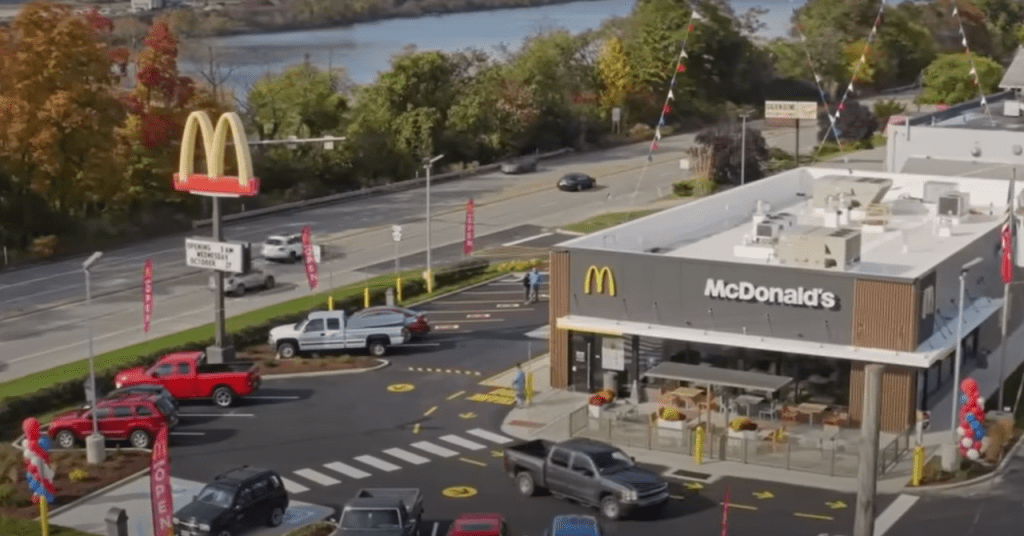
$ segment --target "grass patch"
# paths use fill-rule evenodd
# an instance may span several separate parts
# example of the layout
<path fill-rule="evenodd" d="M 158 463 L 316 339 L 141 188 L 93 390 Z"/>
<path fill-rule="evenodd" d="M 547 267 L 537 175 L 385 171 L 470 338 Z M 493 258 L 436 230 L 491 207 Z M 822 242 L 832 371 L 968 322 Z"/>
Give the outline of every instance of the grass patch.
<path fill-rule="evenodd" d="M 0 516 L 0 533 L 4 536 L 39 536 L 41 529 L 40 522 L 36 521 Z M 89 533 L 83 532 L 76 530 L 50 524 L 48 533 L 52 536 L 96 536 Z"/>
<path fill-rule="evenodd" d="M 582 221 L 567 225 L 562 227 L 562 229 L 573 232 L 578 232 L 587 234 L 591 233 L 659 212 L 659 209 L 646 209 L 641 210 L 607 213 L 592 217 Z"/>
<path fill-rule="evenodd" d="M 362 295 L 363 289 L 368 286 L 372 289 L 388 287 L 394 284 L 396 277 L 392 274 L 375 277 L 365 281 L 305 296 L 227 318 L 226 325 L 229 338 L 231 332 L 261 324 L 271 319 L 310 310 L 322 306 L 330 295 L 339 300 Z M 136 358 L 157 352 L 164 348 L 170 348 L 190 343 L 198 343 L 213 338 L 215 326 L 211 323 L 95 356 L 96 374 L 120 367 Z M 0 383 L 0 390 L 4 397 L 15 397 L 32 393 L 44 388 L 88 375 L 88 358 L 77 361 L 6 382 Z M 402 302 L 403 305 L 415 305 L 436 296 L 487 280 L 515 268 L 513 262 L 490 267 L 483 273 L 455 284 L 436 288 L 432 294 L 423 294 Z M 403 280 L 420 279 L 419 271 L 408 271 L 401 274 Z M 51 412 L 45 417 L 51 417 L 57 412 Z"/>

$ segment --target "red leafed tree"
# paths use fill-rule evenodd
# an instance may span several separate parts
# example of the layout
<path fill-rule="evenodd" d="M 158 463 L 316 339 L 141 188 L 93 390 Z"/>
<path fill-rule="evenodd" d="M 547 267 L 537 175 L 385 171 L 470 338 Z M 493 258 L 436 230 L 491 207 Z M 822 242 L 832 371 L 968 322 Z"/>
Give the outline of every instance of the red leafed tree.
<path fill-rule="evenodd" d="M 110 19 L 100 14 L 95 8 L 90 8 L 81 13 L 87 27 L 91 30 L 98 41 L 104 43 L 108 46 L 108 56 L 113 66 L 121 77 L 125 76 L 127 72 L 127 66 L 130 59 L 130 51 L 126 48 L 112 46 L 114 25 Z"/>

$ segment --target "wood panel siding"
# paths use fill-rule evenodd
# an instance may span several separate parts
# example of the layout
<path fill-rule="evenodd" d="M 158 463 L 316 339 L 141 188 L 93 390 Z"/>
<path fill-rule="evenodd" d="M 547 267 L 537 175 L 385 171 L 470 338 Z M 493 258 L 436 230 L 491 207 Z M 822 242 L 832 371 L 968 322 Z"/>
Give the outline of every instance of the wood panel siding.
<path fill-rule="evenodd" d="M 880 426 L 882 431 L 894 433 L 905 432 L 914 422 L 915 417 L 917 369 L 906 367 L 887 366 L 882 373 Z M 860 426 L 863 414 L 865 363 L 856 362 L 851 364 L 850 383 L 849 408 L 852 424 Z"/>
<path fill-rule="evenodd" d="M 914 351 L 917 346 L 919 326 L 919 297 L 915 285 L 911 284 L 882 281 L 858 280 L 855 286 L 853 320 L 853 346 L 904 351 Z"/>
<path fill-rule="evenodd" d="M 550 335 L 549 342 L 550 364 L 550 386 L 557 388 L 563 388 L 568 387 L 570 375 L 569 345 L 570 333 L 565 330 L 561 330 L 556 327 L 558 318 L 566 316 L 570 313 L 570 256 L 568 251 L 560 250 L 552 250 L 549 254 L 549 323 Z"/>

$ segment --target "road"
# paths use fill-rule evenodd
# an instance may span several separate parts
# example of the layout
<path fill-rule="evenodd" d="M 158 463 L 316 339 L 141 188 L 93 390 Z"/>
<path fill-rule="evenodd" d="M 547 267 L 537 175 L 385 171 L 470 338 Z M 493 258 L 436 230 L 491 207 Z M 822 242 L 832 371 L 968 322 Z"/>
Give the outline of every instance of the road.
<path fill-rule="evenodd" d="M 144 341 L 141 325 L 140 283 L 143 261 L 149 257 L 155 262 L 155 300 L 150 339 L 211 322 L 213 305 L 206 276 L 183 265 L 183 236 L 160 238 L 109 252 L 93 267 L 93 304 L 88 308 L 78 306 L 84 294 L 84 277 L 78 259 L 60 261 L 0 274 L 0 382 L 87 357 L 87 324 L 91 324 L 97 354 Z M 487 174 L 432 186 L 433 247 L 462 243 L 465 201 L 473 197 L 476 205 L 475 226 L 480 242 L 499 232 L 490 242 L 498 244 L 525 238 L 523 225 L 530 224 L 542 229 L 553 228 L 606 212 L 642 206 L 670 194 L 672 183 L 686 177 L 678 162 L 694 139 L 692 134 L 665 138 L 652 164 L 646 164 L 647 144 L 639 144 L 543 161 L 537 173 L 520 176 Z M 297 232 L 304 224 L 312 227 L 315 241 L 324 245 L 327 256 L 320 272 L 323 284 L 339 286 L 366 278 L 366 267 L 393 261 L 395 251 L 389 226 L 403 224 L 399 255 L 413 255 L 425 249 L 424 197 L 421 189 L 228 224 L 225 239 L 257 243 L 272 233 Z M 308 292 L 300 265 L 276 265 L 272 268 L 280 285 L 271 292 L 228 301 L 226 308 L 230 316 L 303 295 Z M 571 170 L 586 172 L 598 178 L 598 189 L 576 193 L 559 192 L 552 187 L 557 177 Z M 765 132 L 772 144 L 791 148 L 793 128 Z M 813 143 L 813 128 L 805 130 L 800 139 Z"/>

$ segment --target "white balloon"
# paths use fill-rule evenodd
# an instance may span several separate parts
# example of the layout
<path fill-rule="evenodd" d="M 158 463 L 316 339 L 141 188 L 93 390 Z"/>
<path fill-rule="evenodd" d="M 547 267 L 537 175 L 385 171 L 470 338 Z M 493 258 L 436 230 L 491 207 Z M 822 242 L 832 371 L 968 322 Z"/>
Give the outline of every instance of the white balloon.
<path fill-rule="evenodd" d="M 971 449 L 967 451 L 967 457 L 971 460 L 978 460 L 980 456 L 978 451 L 974 449 Z"/>
<path fill-rule="evenodd" d="M 965 448 L 970 448 L 973 444 L 973 439 L 964 437 L 961 441 L 961 445 Z"/>
<path fill-rule="evenodd" d="M 956 432 L 959 437 L 964 437 L 965 433 L 963 428 L 958 426 L 956 429 Z"/>
<path fill-rule="evenodd" d="M 983 407 L 984 405 L 984 398 L 979 396 L 979 397 L 976 398 L 976 403 L 979 407 Z"/>

